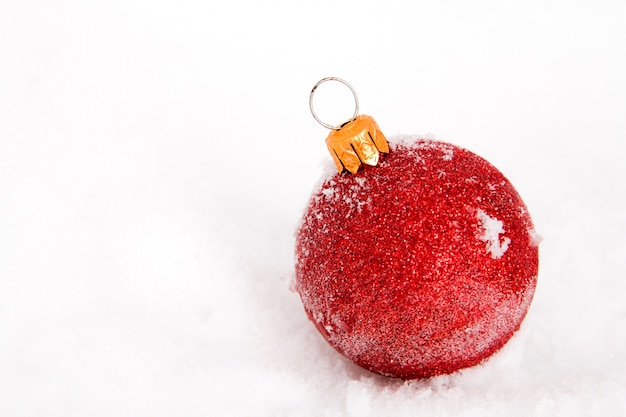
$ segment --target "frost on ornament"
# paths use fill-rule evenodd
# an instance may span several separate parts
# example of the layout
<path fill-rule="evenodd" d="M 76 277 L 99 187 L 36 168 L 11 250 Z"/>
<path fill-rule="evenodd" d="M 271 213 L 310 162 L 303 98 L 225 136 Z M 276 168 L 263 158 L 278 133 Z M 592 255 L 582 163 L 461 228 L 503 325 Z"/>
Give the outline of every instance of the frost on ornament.
<path fill-rule="evenodd" d="M 523 201 L 508 180 L 488 162 L 469 151 L 450 144 L 417 138 L 399 138 L 397 143 L 391 143 L 391 154 L 383 155 L 378 166 L 366 166 L 355 175 L 333 174 L 324 178 L 310 200 L 297 233 L 296 252 L 296 286 L 307 314 L 324 338 L 338 351 L 362 367 L 381 374 L 401 378 L 420 378 L 446 373 L 477 364 L 503 346 L 520 326 L 532 299 L 537 279 L 539 239 Z"/>

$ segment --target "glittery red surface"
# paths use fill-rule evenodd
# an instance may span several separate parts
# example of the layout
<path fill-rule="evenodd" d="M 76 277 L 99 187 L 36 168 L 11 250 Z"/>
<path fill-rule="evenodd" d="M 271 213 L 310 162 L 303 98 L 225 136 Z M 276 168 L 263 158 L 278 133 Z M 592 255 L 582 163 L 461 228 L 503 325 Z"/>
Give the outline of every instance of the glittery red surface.
<path fill-rule="evenodd" d="M 334 175 L 323 182 L 310 201 L 297 234 L 296 251 L 296 286 L 307 314 L 327 341 L 338 351 L 362 367 L 387 376 L 409 379 L 448 373 L 477 364 L 503 346 L 519 327 L 532 301 L 538 273 L 538 239 L 523 201 L 508 180 L 488 162 L 467 150 L 440 142 L 418 140 L 411 143 L 392 145 L 392 152 L 376 167 L 366 167 L 356 175 Z"/>

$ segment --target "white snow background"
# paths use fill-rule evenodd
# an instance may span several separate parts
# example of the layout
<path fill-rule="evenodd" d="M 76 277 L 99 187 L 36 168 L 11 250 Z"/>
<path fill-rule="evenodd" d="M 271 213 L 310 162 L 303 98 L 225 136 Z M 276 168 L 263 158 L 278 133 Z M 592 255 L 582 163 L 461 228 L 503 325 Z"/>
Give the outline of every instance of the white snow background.
<path fill-rule="evenodd" d="M 626 36 L 626 2 L 620 1 L 315 1 L 58 1 L 1 1 L 0 6 L 0 416 L 622 416 L 626 415 Z M 331 163 L 323 142 L 328 131 L 317 124 L 308 110 L 308 95 L 315 81 L 331 75 L 348 79 L 358 91 L 363 113 L 373 115 L 388 137 L 398 133 L 429 133 L 482 155 L 505 173 L 522 195 L 541 235 L 539 284 L 529 313 L 519 333 L 487 363 L 447 376 L 409 382 L 386 379 L 357 368 L 327 345 L 306 317 L 297 294 L 288 290 L 293 274 L 294 230 L 325 164 Z"/>

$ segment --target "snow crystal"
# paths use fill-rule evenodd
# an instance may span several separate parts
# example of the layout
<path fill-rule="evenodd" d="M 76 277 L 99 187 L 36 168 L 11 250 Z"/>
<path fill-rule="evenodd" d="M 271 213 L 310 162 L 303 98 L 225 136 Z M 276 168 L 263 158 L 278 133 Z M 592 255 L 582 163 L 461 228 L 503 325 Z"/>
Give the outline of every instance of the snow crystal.
<path fill-rule="evenodd" d="M 535 229 L 529 229 L 528 232 L 530 239 L 531 243 L 533 246 L 537 246 L 542 242 L 543 238 L 542 236 L 537 233 Z"/>
<path fill-rule="evenodd" d="M 335 196 L 335 189 L 333 188 L 327 188 L 322 190 L 322 195 L 323 193 L 327 200 L 330 199 Z"/>
<path fill-rule="evenodd" d="M 411 147 L 416 141 L 421 140 L 425 141 L 430 143 L 436 139 L 433 135 L 395 135 L 388 138 L 391 150 L 395 150 L 398 146 Z"/>
<path fill-rule="evenodd" d="M 366 182 L 366 178 L 360 177 L 355 177 L 355 180 L 358 185 L 362 187 L 364 186 Z"/>
<path fill-rule="evenodd" d="M 486 243 L 486 249 L 493 259 L 498 259 L 502 257 L 505 252 L 506 252 L 511 241 L 509 237 L 505 237 L 501 240 L 499 235 L 504 233 L 503 222 L 494 217 L 487 215 L 483 210 L 479 209 L 477 213 L 477 217 L 481 224 L 484 230 L 483 234 L 479 236 L 480 240 Z"/>

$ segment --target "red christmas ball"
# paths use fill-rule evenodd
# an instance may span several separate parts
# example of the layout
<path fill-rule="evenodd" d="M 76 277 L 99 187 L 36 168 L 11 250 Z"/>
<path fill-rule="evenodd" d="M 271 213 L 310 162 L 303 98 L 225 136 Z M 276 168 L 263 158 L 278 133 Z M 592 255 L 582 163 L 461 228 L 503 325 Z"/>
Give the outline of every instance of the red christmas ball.
<path fill-rule="evenodd" d="M 297 233 L 296 248 L 296 286 L 307 314 L 322 335 L 336 350 L 364 368 L 387 376 L 409 379 L 448 373 L 477 364 L 501 348 L 520 326 L 533 297 L 538 271 L 538 239 L 525 204 L 504 175 L 481 157 L 454 145 L 430 140 L 414 139 L 391 145 L 391 154 L 383 155 L 377 167 L 364 166 L 356 175 L 335 174 L 325 179 L 311 198 Z"/>

